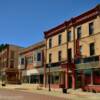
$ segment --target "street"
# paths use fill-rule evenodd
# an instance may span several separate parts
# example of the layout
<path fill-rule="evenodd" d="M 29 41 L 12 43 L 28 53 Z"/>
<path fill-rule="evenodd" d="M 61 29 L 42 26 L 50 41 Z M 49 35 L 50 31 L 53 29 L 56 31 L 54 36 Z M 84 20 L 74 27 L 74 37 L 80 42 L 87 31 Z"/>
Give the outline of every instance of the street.
<path fill-rule="evenodd" d="M 20 91 L 15 90 L 1 89 L 0 90 L 0 100 L 68 100 L 68 99 L 57 97 L 46 95 L 33 93 Z"/>

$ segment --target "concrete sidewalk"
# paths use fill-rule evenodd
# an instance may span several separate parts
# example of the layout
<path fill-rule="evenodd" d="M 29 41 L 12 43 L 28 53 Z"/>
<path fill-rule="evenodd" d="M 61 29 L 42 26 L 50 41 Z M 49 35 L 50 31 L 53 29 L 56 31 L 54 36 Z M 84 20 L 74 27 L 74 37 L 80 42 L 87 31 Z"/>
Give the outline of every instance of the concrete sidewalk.
<path fill-rule="evenodd" d="M 1 88 L 8 89 L 12 89 L 18 91 L 29 92 L 34 93 L 34 92 L 38 94 L 42 94 L 55 96 L 60 97 L 66 98 L 72 100 L 100 100 L 100 93 L 96 93 L 86 92 L 81 91 L 81 89 L 74 90 L 70 89 L 69 88 L 67 92 L 69 93 L 66 94 L 62 93 L 62 89 L 51 89 L 50 93 L 48 90 L 48 88 L 45 88 L 41 87 L 37 84 L 35 85 L 31 84 L 27 84 L 17 85 L 8 84 L 5 86 L 3 88 L 1 84 L 0 87 Z"/>

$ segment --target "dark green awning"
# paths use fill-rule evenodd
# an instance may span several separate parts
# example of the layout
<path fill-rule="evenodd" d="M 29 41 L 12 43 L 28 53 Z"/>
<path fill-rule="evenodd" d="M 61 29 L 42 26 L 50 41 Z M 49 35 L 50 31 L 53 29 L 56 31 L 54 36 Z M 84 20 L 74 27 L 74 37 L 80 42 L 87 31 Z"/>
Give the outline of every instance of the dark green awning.
<path fill-rule="evenodd" d="M 85 69 L 83 72 L 86 74 L 91 74 L 92 70 L 93 69 Z"/>

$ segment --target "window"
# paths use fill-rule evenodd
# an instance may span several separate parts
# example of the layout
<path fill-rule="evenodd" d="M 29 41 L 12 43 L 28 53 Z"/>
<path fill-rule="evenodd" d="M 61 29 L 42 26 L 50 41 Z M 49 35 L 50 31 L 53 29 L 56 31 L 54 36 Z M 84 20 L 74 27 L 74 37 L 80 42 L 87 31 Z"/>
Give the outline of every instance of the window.
<path fill-rule="evenodd" d="M 11 59 L 14 59 L 15 53 L 14 51 L 11 51 Z"/>
<path fill-rule="evenodd" d="M 71 62 L 72 60 L 72 49 L 70 47 L 68 50 L 68 55 L 67 53 L 68 57 L 68 62 Z"/>
<path fill-rule="evenodd" d="M 49 78 L 49 74 L 48 77 L 48 84 L 50 82 L 52 84 L 58 84 L 59 83 L 59 79 L 60 79 L 59 73 L 52 73 L 50 76 L 50 80 Z"/>
<path fill-rule="evenodd" d="M 89 35 L 92 35 L 94 31 L 94 26 L 92 21 L 90 24 L 89 22 Z"/>
<path fill-rule="evenodd" d="M 94 43 L 90 43 L 90 56 L 94 55 L 95 53 Z"/>
<path fill-rule="evenodd" d="M 37 53 L 37 61 L 41 61 L 41 53 Z"/>
<path fill-rule="evenodd" d="M 62 35 L 60 33 L 58 36 L 58 45 L 61 45 L 62 39 Z"/>
<path fill-rule="evenodd" d="M 80 39 L 81 37 L 81 33 L 82 35 L 81 31 L 81 27 L 78 27 L 77 30 L 77 39 Z"/>
<path fill-rule="evenodd" d="M 58 61 L 61 61 L 61 56 L 62 52 L 60 50 L 58 53 Z"/>
<path fill-rule="evenodd" d="M 52 54 L 50 52 L 49 57 L 49 63 L 53 62 L 52 61 Z"/>
<path fill-rule="evenodd" d="M 10 61 L 10 68 L 14 68 L 14 61 Z"/>
<path fill-rule="evenodd" d="M 24 58 L 21 58 L 21 65 L 24 65 L 25 61 L 24 63 Z"/>
<path fill-rule="evenodd" d="M 71 41 L 71 32 L 70 30 L 67 34 L 67 40 L 68 42 Z"/>
<path fill-rule="evenodd" d="M 49 42 L 49 48 L 52 48 L 52 39 L 50 37 Z"/>

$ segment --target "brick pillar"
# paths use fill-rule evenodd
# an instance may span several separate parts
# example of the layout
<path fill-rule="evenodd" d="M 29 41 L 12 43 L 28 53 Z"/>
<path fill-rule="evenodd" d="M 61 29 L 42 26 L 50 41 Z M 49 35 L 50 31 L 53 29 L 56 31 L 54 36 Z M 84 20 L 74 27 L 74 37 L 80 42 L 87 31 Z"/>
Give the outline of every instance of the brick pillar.
<path fill-rule="evenodd" d="M 68 88 L 68 63 L 66 66 L 65 77 L 65 88 Z"/>
<path fill-rule="evenodd" d="M 76 87 L 76 81 L 75 83 L 76 79 L 75 81 L 75 76 L 76 75 L 72 74 L 72 88 L 75 89 Z"/>
<path fill-rule="evenodd" d="M 73 63 L 72 68 L 72 88 L 75 89 L 76 87 L 76 83 L 75 70 L 75 65 Z"/>

